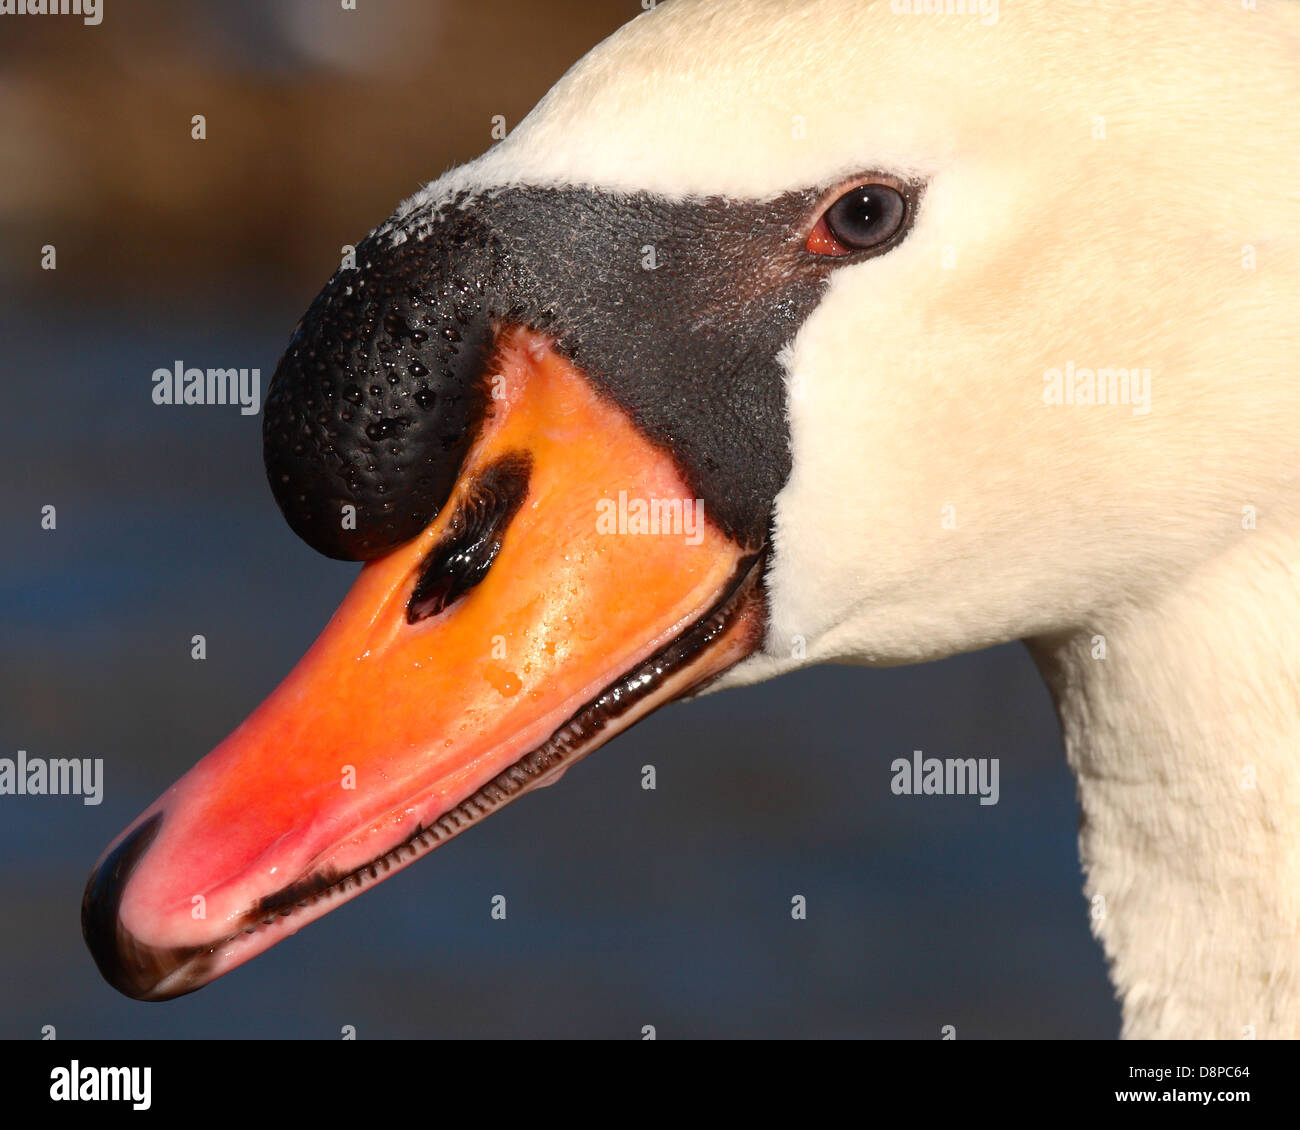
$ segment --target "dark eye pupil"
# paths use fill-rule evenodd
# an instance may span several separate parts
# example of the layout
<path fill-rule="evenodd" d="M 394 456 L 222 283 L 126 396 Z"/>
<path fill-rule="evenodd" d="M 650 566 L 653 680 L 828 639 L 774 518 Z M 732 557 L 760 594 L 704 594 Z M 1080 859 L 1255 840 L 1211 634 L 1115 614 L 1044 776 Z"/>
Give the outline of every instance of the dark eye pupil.
<path fill-rule="evenodd" d="M 827 212 L 825 218 L 830 232 L 839 242 L 852 249 L 862 249 L 876 246 L 893 236 L 902 225 L 906 211 L 905 201 L 898 191 L 886 185 L 872 184 L 853 189 L 836 201 Z"/>

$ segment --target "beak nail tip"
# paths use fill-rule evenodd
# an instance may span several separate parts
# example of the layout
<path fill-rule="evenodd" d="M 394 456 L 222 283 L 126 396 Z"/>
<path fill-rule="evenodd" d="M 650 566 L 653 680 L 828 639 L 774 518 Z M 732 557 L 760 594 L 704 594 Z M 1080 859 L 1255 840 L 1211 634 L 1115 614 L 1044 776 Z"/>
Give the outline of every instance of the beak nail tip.
<path fill-rule="evenodd" d="M 81 916 L 83 935 L 96 965 L 107 982 L 125 995 L 138 1000 L 160 1000 L 175 994 L 160 995 L 158 991 L 175 957 L 174 951 L 160 951 L 142 944 L 121 924 L 119 911 L 125 889 L 137 865 L 157 835 L 163 816 L 161 811 L 137 826 L 109 853 L 89 877 L 82 900 Z"/>

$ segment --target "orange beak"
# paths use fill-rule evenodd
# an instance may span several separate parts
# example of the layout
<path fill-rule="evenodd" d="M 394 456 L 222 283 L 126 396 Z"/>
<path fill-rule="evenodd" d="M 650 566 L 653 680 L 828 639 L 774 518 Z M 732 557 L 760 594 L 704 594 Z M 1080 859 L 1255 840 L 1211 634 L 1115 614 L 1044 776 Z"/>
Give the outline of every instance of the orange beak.
<path fill-rule="evenodd" d="M 514 329 L 502 337 L 489 415 L 466 459 L 452 495 L 434 522 L 412 541 L 365 567 L 323 633 L 287 678 L 245 722 L 156 801 L 104 854 L 91 877 L 83 903 L 83 930 L 107 981 L 136 999 L 163 1000 L 195 990 L 386 877 L 529 789 L 553 782 L 574 762 L 663 703 L 696 689 L 755 649 L 763 626 L 757 554 L 712 526 L 674 463 L 539 336 Z"/>

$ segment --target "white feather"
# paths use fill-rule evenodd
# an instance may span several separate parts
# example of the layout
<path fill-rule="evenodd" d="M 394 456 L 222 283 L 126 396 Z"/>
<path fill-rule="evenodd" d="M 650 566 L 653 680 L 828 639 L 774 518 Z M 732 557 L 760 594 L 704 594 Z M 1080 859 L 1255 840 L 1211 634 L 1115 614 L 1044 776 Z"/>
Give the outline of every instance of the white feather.
<path fill-rule="evenodd" d="M 668 194 L 761 198 L 872 169 L 929 180 L 915 230 L 889 255 L 841 270 L 787 352 L 793 472 L 778 500 L 767 647 L 729 676 L 734 685 L 819 661 L 908 663 L 1026 638 L 1057 698 L 1084 814 L 1081 846 L 1096 931 L 1109 955 L 1129 1037 L 1300 1036 L 1300 592 L 1300 458 L 1300 4 L 1260 0 L 1257 10 L 1212 0 L 1153 6 L 1124 0 L 1007 0 L 995 18 L 902 12 L 899 0 L 675 0 L 628 25 L 577 64 L 507 140 L 407 203 L 421 209 L 459 188 L 558 183 Z M 1044 403 L 1044 374 L 1067 367 L 1150 370 L 1150 405 Z"/>

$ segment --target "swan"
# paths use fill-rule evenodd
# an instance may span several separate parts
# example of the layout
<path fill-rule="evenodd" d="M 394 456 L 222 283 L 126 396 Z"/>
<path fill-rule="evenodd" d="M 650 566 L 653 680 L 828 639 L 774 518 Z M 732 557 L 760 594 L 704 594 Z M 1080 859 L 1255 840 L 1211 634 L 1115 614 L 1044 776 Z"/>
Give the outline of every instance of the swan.
<path fill-rule="evenodd" d="M 925 5 L 889 0 L 675 0 L 637 17 L 576 64 L 504 141 L 410 197 L 355 250 L 299 323 L 267 395 L 263 430 L 269 483 L 292 529 L 325 554 L 367 563 L 320 639 L 265 703 L 110 845 L 86 885 L 82 930 L 106 980 L 138 999 L 165 1000 L 208 983 L 567 767 L 659 705 L 686 694 L 755 682 L 813 663 L 904 664 L 1025 640 L 1055 700 L 1083 815 L 1079 839 L 1093 929 L 1105 951 L 1128 1038 L 1300 1036 L 1300 460 L 1300 124 L 1300 3 L 1133 5 L 1124 0 Z"/>

